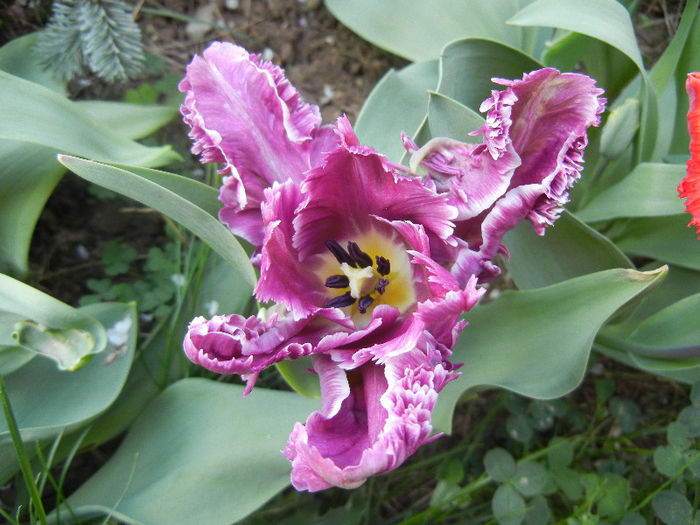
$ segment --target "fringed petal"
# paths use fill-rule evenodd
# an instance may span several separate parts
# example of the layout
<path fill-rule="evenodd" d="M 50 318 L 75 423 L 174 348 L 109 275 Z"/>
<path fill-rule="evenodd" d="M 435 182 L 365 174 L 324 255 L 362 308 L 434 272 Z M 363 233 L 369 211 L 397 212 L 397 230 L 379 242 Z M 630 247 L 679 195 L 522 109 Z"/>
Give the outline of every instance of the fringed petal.
<path fill-rule="evenodd" d="M 302 186 L 306 199 L 300 208 L 294 222 L 295 230 L 294 246 L 302 259 L 323 250 L 322 245 L 326 239 L 348 239 L 355 236 L 357 232 L 370 228 L 371 214 L 389 220 L 407 220 L 424 226 L 426 230 L 443 239 L 449 237 L 453 230 L 452 220 L 456 214 L 455 208 L 447 204 L 446 198 L 435 194 L 424 187 L 418 179 L 401 175 L 394 171 L 383 156 L 367 146 L 360 146 L 346 119 L 342 117 L 337 121 L 338 133 L 342 141 L 342 146 L 327 155 L 323 164 L 309 171 Z"/>
<path fill-rule="evenodd" d="M 314 347 L 310 341 L 280 344 L 299 332 L 308 324 L 308 320 L 295 321 L 288 318 L 279 318 L 275 316 L 266 322 L 254 316 L 246 318 L 235 314 L 214 317 L 210 320 L 200 317 L 193 319 L 189 326 L 183 345 L 185 353 L 191 361 L 217 373 L 226 374 L 238 374 L 249 381 L 244 395 L 250 392 L 260 371 L 270 365 L 286 359 L 294 359 L 309 354 Z"/>
<path fill-rule="evenodd" d="M 218 162 L 223 164 L 222 173 L 226 175 L 220 197 L 225 206 L 220 218 L 238 233 L 251 233 L 248 228 L 240 229 L 237 223 L 238 212 L 259 206 L 263 190 L 275 181 L 295 180 L 298 184 L 309 167 L 309 144 L 318 132 L 320 119 L 318 107 L 303 102 L 280 68 L 230 43 L 214 42 L 204 52 L 202 57 L 195 56 L 187 68 L 186 76 L 178 88 L 187 95 L 181 109 L 185 122 L 191 127 L 190 137 L 194 140 L 193 153 L 201 153 L 202 162 Z"/>
<path fill-rule="evenodd" d="M 542 195 L 527 215 L 538 234 L 543 235 L 545 226 L 554 222 L 559 215 L 560 209 L 568 200 L 568 191 L 579 178 L 583 160 L 583 151 L 587 143 L 587 128 L 600 125 L 600 115 L 604 110 L 606 100 L 600 97 L 604 90 L 595 87 L 595 81 L 588 76 L 576 73 L 561 73 L 551 67 L 525 74 L 521 80 L 494 79 L 516 95 L 508 118 L 512 121 L 510 137 L 514 148 L 522 160 L 521 166 L 517 168 L 511 182 L 511 188 L 523 185 L 543 184 Z"/>
<path fill-rule="evenodd" d="M 274 301 L 284 304 L 297 318 L 306 317 L 316 312 L 323 303 L 325 291 L 321 280 L 314 272 L 315 266 L 313 261 L 307 261 L 302 264 L 292 243 L 294 232 L 292 222 L 302 197 L 298 187 L 290 180 L 283 184 L 275 183 L 272 188 L 266 189 L 266 200 L 262 207 L 262 214 L 265 227 L 265 236 L 262 250 L 260 278 L 255 289 L 255 294 L 261 302 Z"/>
<path fill-rule="evenodd" d="M 296 423 L 283 454 L 292 462 L 292 483 L 297 490 L 319 491 L 333 486 L 352 488 L 360 486 L 368 477 L 392 470 L 399 466 L 423 444 L 430 440 L 431 427 L 431 413 L 437 399 L 437 394 L 455 374 L 430 359 L 441 354 L 434 349 L 423 351 L 416 348 L 381 365 L 370 362 L 357 369 L 346 373 L 345 386 L 331 389 L 336 398 L 330 405 L 336 406 L 340 401 L 340 408 L 331 418 L 320 412 L 312 413 L 305 424 Z M 314 365 L 321 378 L 322 384 L 337 381 L 337 368 L 328 357 L 314 356 Z"/>

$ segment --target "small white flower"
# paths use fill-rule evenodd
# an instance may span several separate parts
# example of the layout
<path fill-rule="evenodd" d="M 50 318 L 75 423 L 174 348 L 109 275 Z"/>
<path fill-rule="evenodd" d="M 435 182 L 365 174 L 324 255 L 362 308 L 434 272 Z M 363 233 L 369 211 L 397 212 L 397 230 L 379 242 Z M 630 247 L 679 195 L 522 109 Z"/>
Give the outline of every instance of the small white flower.
<path fill-rule="evenodd" d="M 131 317 L 126 317 L 116 323 L 106 331 L 108 340 L 111 346 L 118 347 L 127 343 L 132 323 Z"/>
<path fill-rule="evenodd" d="M 211 300 L 204 305 L 208 315 L 210 317 L 214 316 L 218 311 L 219 309 L 219 305 L 218 301 L 212 300 Z"/>

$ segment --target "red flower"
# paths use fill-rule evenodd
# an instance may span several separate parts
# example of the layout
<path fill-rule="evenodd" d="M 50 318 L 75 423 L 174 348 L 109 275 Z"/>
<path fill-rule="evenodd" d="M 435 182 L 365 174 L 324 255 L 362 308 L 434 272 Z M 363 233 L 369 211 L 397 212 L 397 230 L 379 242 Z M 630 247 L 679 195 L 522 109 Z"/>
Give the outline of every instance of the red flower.
<path fill-rule="evenodd" d="M 688 226 L 696 226 L 700 236 L 700 73 L 695 72 L 688 75 L 686 83 L 686 87 L 689 99 L 688 126 L 690 138 L 690 158 L 687 163 L 687 174 L 677 187 L 680 198 L 686 198 L 686 211 L 694 216 Z"/>

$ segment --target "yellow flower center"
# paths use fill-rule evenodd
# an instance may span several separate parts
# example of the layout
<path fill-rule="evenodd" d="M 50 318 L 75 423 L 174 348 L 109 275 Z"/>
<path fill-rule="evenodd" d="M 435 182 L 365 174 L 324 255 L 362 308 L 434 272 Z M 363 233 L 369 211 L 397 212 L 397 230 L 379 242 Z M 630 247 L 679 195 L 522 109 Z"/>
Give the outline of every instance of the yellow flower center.
<path fill-rule="evenodd" d="M 416 299 L 410 261 L 403 244 L 396 234 L 388 237 L 373 230 L 347 242 L 345 247 L 335 240 L 329 240 L 325 243 L 330 252 L 324 255 L 318 273 L 329 290 L 329 298 L 324 306 L 342 308 L 358 325 L 366 325 L 371 318 L 371 311 L 379 304 L 387 304 L 398 308 L 401 313 L 405 313 L 414 306 Z"/>

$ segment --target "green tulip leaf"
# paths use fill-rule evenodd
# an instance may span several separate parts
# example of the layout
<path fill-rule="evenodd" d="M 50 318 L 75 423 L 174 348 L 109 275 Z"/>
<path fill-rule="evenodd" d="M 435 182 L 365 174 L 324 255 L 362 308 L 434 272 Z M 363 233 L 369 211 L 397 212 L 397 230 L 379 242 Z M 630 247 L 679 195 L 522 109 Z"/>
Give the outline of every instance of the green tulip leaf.
<path fill-rule="evenodd" d="M 379 47 L 412 61 L 426 60 L 438 57 L 443 47 L 449 42 L 462 38 L 490 38 L 536 55 L 545 42 L 538 31 L 509 26 L 504 23 L 522 7 L 529 4 L 532 0 L 492 0 L 488 2 L 481 0 L 442 0 L 438 9 L 434 4 L 415 0 L 396 0 L 389 2 L 377 2 L 373 0 L 357 0 L 350 2 L 343 0 L 326 0 L 326 5 L 334 16 L 358 35 Z"/>
<path fill-rule="evenodd" d="M 170 386 L 151 403 L 133 424 L 119 449 L 100 470 L 83 484 L 67 501 L 74 515 L 82 519 L 113 511 L 144 524 L 161 523 L 179 524 L 199 523 L 228 525 L 245 517 L 289 484 L 290 464 L 281 453 L 295 422 L 305 420 L 309 413 L 318 408 L 318 403 L 289 392 L 255 389 L 247 398 L 242 398 L 243 387 L 202 379 L 183 379 Z M 61 508 L 62 521 L 71 515 Z"/>
<path fill-rule="evenodd" d="M 426 114 L 428 103 L 427 91 L 436 89 L 438 74 L 438 64 L 437 59 L 410 65 L 398 71 L 392 70 L 386 73 L 367 98 L 358 117 L 355 130 L 361 142 L 375 148 L 397 163 L 405 152 L 401 139 L 401 132 L 412 133 L 419 128 Z"/>
<path fill-rule="evenodd" d="M 520 79 L 524 73 L 543 67 L 540 63 L 514 48 L 491 40 L 470 38 L 453 42 L 446 46 L 440 56 L 440 76 L 437 91 L 442 94 L 463 104 L 474 111 L 478 111 L 482 102 L 491 96 L 491 90 L 499 88 L 490 79 L 495 78 L 507 78 Z"/>
<path fill-rule="evenodd" d="M 210 207 L 212 192 L 204 189 L 204 185 L 170 174 L 153 170 L 128 169 L 62 155 L 58 160 L 65 166 L 83 178 L 134 199 L 163 213 L 186 227 L 210 246 L 222 257 L 253 287 L 256 281 L 255 273 L 247 255 L 233 234 L 220 222 L 211 215 L 212 210 L 203 209 L 195 203 L 188 193 L 190 189 L 200 193 L 200 202 Z"/>
<path fill-rule="evenodd" d="M 62 433 L 77 429 L 95 418 L 112 404 L 122 389 L 130 370 L 136 343 L 136 331 L 138 324 L 135 308 L 131 305 L 116 303 L 91 304 L 78 310 L 79 314 L 93 318 L 106 328 L 108 344 L 104 351 L 94 356 L 85 366 L 74 372 L 61 371 L 50 360 L 34 358 L 23 366 L 4 377 L 6 390 L 12 406 L 23 441 L 27 443 L 54 438 Z M 4 482 L 19 469 L 5 419 L 0 419 L 0 483 Z M 36 449 L 32 444 L 28 451 L 33 453 Z"/>
<path fill-rule="evenodd" d="M 55 150 L 29 143 L 0 139 L 0 199 L 0 272 L 23 277 L 28 271 L 28 257 L 31 238 L 37 221 L 46 202 L 61 178 L 65 170 L 55 159 Z"/>
<path fill-rule="evenodd" d="M 0 273 L 0 310 L 18 317 L 12 336 L 18 345 L 55 361 L 61 370 L 74 370 L 81 367 L 89 357 L 104 350 L 107 344 L 107 335 L 101 323 L 82 311 L 71 307 L 30 286 Z"/>
<path fill-rule="evenodd" d="M 14 336 L 18 345 L 55 360 L 61 370 L 75 371 L 87 364 L 96 348 L 94 339 L 88 331 L 76 328 L 53 329 L 31 321 L 19 321 L 15 326 Z"/>
<path fill-rule="evenodd" d="M 146 166 L 158 166 L 179 160 L 179 156 L 169 147 L 151 148 L 132 141 L 103 125 L 94 121 L 79 105 L 48 89 L 34 83 L 4 72 L 0 70 L 0 105 L 5 109 L 3 118 L 0 122 L 0 138 L 25 142 L 48 147 L 61 152 L 107 161 Z"/>
<path fill-rule="evenodd" d="M 646 218 L 639 218 L 628 220 L 620 232 L 619 230 L 613 239 L 617 246 L 627 254 L 646 257 L 700 271 L 700 243 L 695 232 L 695 228 L 689 228 L 690 215 L 686 214 Z"/>
<path fill-rule="evenodd" d="M 0 69 L 8 73 L 35 83 L 60 94 L 65 95 L 66 89 L 66 83 L 56 78 L 50 70 L 42 66 L 39 56 L 35 54 L 33 50 L 38 33 L 34 32 L 11 40 L 0 48 Z"/>
<path fill-rule="evenodd" d="M 582 209 L 576 211 L 577 216 L 587 222 L 603 221 L 623 217 L 644 217 L 674 215 L 684 212 L 683 202 L 679 199 L 676 187 L 685 174 L 685 166 L 676 164 L 642 163 L 637 165 L 631 173 L 620 182 L 608 188 L 598 195 Z"/>
<path fill-rule="evenodd" d="M 97 123 L 112 130 L 121 136 L 130 139 L 138 139 L 148 136 L 172 120 L 178 112 L 176 107 L 161 105 L 145 105 L 120 102 L 96 100 L 76 101 L 76 105 L 90 116 Z"/>
<path fill-rule="evenodd" d="M 544 236 L 536 235 L 530 223 L 523 220 L 517 227 L 506 234 L 504 241 L 510 252 L 507 268 L 517 287 L 521 289 L 538 288 L 590 273 L 615 268 L 633 268 L 631 262 L 609 239 L 584 223 L 571 213 L 564 211 L 553 227 L 548 228 Z"/>
<path fill-rule="evenodd" d="M 276 364 L 277 369 L 285 380 L 295 391 L 308 398 L 319 400 L 321 399 L 320 385 L 318 377 L 315 373 L 311 373 L 310 370 L 314 370 L 310 355 L 296 360 L 287 360 Z"/>
<path fill-rule="evenodd" d="M 475 387 L 497 386 L 530 397 L 541 399 L 560 397 L 572 390 L 582 381 L 591 348 L 596 334 L 607 319 L 628 302 L 659 284 L 667 272 L 666 267 L 644 273 L 628 269 L 613 269 L 583 276 L 540 289 L 523 291 L 505 291 L 497 300 L 473 309 L 466 317 L 470 325 L 464 329 L 454 350 L 452 361 L 467 363 L 461 370 L 461 375 L 441 392 L 433 416 L 433 425 L 439 431 L 450 432 L 453 409 L 463 393 Z"/>
<path fill-rule="evenodd" d="M 686 297 L 654 314 L 641 323 L 630 336 L 630 340 L 637 341 L 646 345 L 665 346 L 688 346 L 700 344 L 700 325 L 697 321 L 697 316 L 700 311 L 700 292 Z"/>
<path fill-rule="evenodd" d="M 637 66 L 640 70 L 644 70 L 643 60 L 638 47 L 633 26 L 627 9 L 620 3 L 615 0 L 590 0 L 583 2 L 576 0 L 535 0 L 508 20 L 508 23 L 518 26 L 543 26 L 559 28 L 584 34 L 605 42 L 619 50 L 629 57 Z"/>
<path fill-rule="evenodd" d="M 464 142 L 473 143 L 480 143 L 482 139 L 481 135 L 474 136 L 469 134 L 484 126 L 484 117 L 457 101 L 439 93 L 429 92 L 428 121 L 431 137 L 447 137 Z"/>

